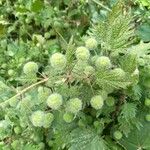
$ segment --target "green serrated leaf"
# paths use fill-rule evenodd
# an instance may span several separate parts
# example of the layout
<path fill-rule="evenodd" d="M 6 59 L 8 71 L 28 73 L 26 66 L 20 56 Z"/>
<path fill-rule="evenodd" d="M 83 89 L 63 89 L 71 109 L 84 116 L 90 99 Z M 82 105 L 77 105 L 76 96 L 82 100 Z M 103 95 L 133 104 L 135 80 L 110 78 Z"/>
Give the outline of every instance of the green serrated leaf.
<path fill-rule="evenodd" d="M 112 88 L 120 89 L 121 88 L 125 88 L 129 85 L 130 85 L 131 82 L 125 79 L 120 79 L 119 75 L 117 75 L 119 74 L 115 75 L 108 71 L 105 71 L 101 72 L 97 72 L 97 73 L 96 77 L 97 75 L 96 83 L 101 87 L 105 89 Z"/>
<path fill-rule="evenodd" d="M 73 130 L 71 134 L 72 140 L 70 141 L 70 145 L 71 145 L 69 149 L 70 150 L 107 150 L 107 147 L 104 140 L 101 138 L 95 133 L 92 130 L 88 129 L 82 129 L 78 128 L 74 130 Z"/>
<path fill-rule="evenodd" d="M 143 122 L 143 126 L 139 129 L 141 130 L 139 130 L 136 128 L 133 129 L 128 136 L 129 137 L 124 137 L 119 143 L 127 150 L 150 150 L 150 134 L 148 134 L 150 131 L 150 124 L 147 122 Z"/>

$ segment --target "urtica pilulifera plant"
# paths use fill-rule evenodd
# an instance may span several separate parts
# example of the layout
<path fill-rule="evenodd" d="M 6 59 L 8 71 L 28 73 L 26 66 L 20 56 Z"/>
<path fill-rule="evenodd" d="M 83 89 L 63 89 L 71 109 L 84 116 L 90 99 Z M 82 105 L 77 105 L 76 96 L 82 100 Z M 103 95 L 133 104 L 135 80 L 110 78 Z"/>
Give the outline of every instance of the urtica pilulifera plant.
<path fill-rule="evenodd" d="M 108 11 L 103 19 L 99 21 L 93 22 L 93 24 L 89 29 L 82 41 L 78 42 L 72 36 L 68 43 L 60 33 L 61 23 L 60 19 L 52 23 L 57 36 L 60 36 L 60 43 L 64 43 L 60 52 L 56 51 L 52 53 L 47 53 L 44 62 L 37 59 L 34 62 L 29 59 L 23 61 L 22 70 L 19 76 L 12 82 L 7 82 L 2 78 L 0 78 L 0 146 L 0 150 L 92 150 L 147 150 L 150 148 L 149 135 L 147 134 L 150 130 L 150 78 L 149 43 L 141 43 L 137 45 L 136 36 L 133 29 L 133 23 L 131 15 L 127 10 L 130 9 L 121 1 L 117 2 L 111 10 L 95 0 L 94 3 L 98 4 Z M 50 38 L 51 34 L 46 31 L 41 35 L 36 34 L 32 37 L 34 42 L 38 41 L 37 47 L 45 47 L 45 40 Z M 16 9 L 24 12 L 29 11 L 29 7 L 16 6 Z M 36 0 L 32 8 L 37 14 L 35 6 L 40 7 L 42 1 Z M 69 11 L 70 7 L 76 3 L 72 2 L 66 1 L 64 7 L 70 4 L 65 11 Z M 51 21 L 50 10 L 49 8 L 47 14 L 47 19 Z M 25 21 L 32 24 L 34 19 L 27 18 Z M 12 75 L 16 72 L 13 70 L 8 70 L 8 75 Z M 88 2 L 81 1 L 77 3 L 82 3 L 88 5 Z M 40 28 L 42 24 L 35 20 Z M 42 20 L 42 15 L 38 17 Z M 47 0 L 44 2 L 50 4 Z M 64 15 L 61 19 L 65 19 Z M 55 11 L 58 11 L 56 6 Z M 78 25 L 78 22 L 73 22 Z"/>

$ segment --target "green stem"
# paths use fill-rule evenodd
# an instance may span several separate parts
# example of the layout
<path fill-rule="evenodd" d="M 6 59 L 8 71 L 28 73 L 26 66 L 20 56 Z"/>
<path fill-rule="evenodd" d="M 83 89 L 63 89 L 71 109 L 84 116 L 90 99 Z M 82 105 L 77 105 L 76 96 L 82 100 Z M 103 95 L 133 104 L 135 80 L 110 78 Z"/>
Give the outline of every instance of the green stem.
<path fill-rule="evenodd" d="M 91 0 L 94 2 L 99 5 L 105 9 L 109 11 L 111 11 L 111 9 L 110 9 L 102 4 L 103 3 L 96 1 L 98 0 Z"/>

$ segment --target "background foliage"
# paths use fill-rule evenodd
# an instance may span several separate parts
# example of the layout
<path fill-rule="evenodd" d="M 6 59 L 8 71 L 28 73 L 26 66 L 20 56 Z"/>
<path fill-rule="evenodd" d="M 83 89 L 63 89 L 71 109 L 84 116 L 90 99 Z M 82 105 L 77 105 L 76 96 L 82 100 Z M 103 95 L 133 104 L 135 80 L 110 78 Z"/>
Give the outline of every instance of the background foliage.
<path fill-rule="evenodd" d="M 53 1 L 45 0 L 0 0 L 0 109 L 0 150 L 55 150 L 59 149 L 72 150 L 133 150 L 150 149 L 150 138 L 147 134 L 150 130 L 149 126 L 150 115 L 150 104 L 146 101 L 150 99 L 150 58 L 149 54 L 150 46 L 150 2 L 147 0 L 126 0 L 122 1 L 112 0 L 57 0 Z M 90 51 L 90 57 L 88 63 L 80 62 L 76 59 L 75 55 L 76 48 L 82 46 L 86 46 L 86 42 L 89 37 L 96 39 L 97 45 L 94 51 Z M 52 112 L 54 119 L 48 128 L 34 126 L 30 116 L 38 110 L 42 110 L 46 114 Z M 64 116 L 69 99 L 77 97 L 82 98 L 83 105 L 82 110 L 75 114 L 70 119 L 68 123 Z M 61 72 L 52 68 L 49 60 L 56 51 L 65 54 L 67 61 L 67 67 Z M 48 96 L 55 92 L 63 96 L 64 103 L 60 110 L 54 110 L 48 107 L 46 103 Z M 112 64 L 111 69 L 107 70 L 97 69 L 94 64 L 95 56 L 106 56 L 110 59 Z M 96 110 L 90 105 L 91 96 L 100 95 L 105 99 L 103 109 Z M 38 71 L 27 75 L 24 71 L 24 66 L 29 62 L 35 62 L 38 66 Z M 87 65 L 93 66 L 95 70 L 91 76 L 84 70 Z M 116 68 L 122 69 L 127 75 L 122 77 L 122 72 L 112 72 Z M 73 70 L 75 65 L 78 70 Z M 49 120 L 47 117 L 44 121 Z"/>

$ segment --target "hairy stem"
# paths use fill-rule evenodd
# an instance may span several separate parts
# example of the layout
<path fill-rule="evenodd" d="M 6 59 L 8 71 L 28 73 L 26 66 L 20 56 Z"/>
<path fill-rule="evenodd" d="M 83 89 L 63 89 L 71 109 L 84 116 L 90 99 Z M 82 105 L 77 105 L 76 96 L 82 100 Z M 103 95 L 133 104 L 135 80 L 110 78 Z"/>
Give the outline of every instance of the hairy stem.
<path fill-rule="evenodd" d="M 1 103 L 0 104 L 1 107 L 3 103 L 7 103 L 11 100 L 15 98 L 16 98 L 24 93 L 29 90 L 38 85 L 48 81 L 49 78 L 44 78 L 44 79 L 40 81 L 29 86 L 18 93 L 9 99 Z"/>
<path fill-rule="evenodd" d="M 109 11 L 111 11 L 111 9 L 109 9 L 109 8 L 105 6 L 101 3 L 96 0 L 91 0 L 94 2 L 99 5 L 103 8 Z"/>

